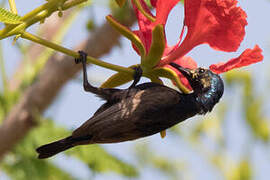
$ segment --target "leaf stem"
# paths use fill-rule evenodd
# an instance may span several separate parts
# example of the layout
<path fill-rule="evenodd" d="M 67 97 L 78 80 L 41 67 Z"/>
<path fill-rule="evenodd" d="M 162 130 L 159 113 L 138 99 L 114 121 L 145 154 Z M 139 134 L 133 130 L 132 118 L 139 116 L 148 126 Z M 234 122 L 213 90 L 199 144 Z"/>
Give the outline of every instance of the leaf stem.
<path fill-rule="evenodd" d="M 62 10 L 66 10 L 70 8 L 75 6 L 84 2 L 87 2 L 89 0 L 73 0 L 75 1 L 68 2 L 63 5 Z"/>
<path fill-rule="evenodd" d="M 146 18 L 152 22 L 155 22 L 156 19 L 150 14 L 149 13 L 145 11 L 143 7 L 139 1 L 140 0 L 134 0 L 134 3 L 138 9 Z"/>
<path fill-rule="evenodd" d="M 15 0 L 9 0 L 9 3 L 11 11 L 12 12 L 15 14 L 18 14 L 16 7 L 16 5 Z"/>
<path fill-rule="evenodd" d="M 46 40 L 32 34 L 27 32 L 22 32 L 21 37 L 45 46 L 55 50 L 74 57 L 75 58 L 79 58 L 79 53 L 76 52 L 66 48 L 59 45 Z M 87 60 L 88 62 L 105 68 L 113 70 L 119 72 L 127 73 L 131 74 L 135 73 L 133 69 L 120 66 L 108 63 L 95 58 L 90 56 L 87 56 Z"/>
<path fill-rule="evenodd" d="M 50 1 L 36 8 L 30 12 L 21 17 L 20 21 L 24 21 L 24 23 L 16 25 L 6 25 L 6 27 L 4 29 L 0 30 L 0 39 L 6 38 L 6 37 L 18 34 L 21 31 L 25 29 L 31 25 L 43 20 L 54 12 L 58 10 L 58 6 L 59 2 L 57 1 Z M 86 0 L 75 0 L 65 3 L 68 0 L 62 0 L 63 2 L 62 10 L 66 10 L 79 4 L 88 1 Z"/>

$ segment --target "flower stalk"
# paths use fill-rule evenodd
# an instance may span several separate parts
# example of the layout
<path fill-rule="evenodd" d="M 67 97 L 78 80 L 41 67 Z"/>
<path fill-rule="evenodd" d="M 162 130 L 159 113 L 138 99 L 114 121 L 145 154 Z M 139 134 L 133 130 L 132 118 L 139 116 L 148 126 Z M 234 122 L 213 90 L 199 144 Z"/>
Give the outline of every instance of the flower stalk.
<path fill-rule="evenodd" d="M 30 33 L 26 32 L 22 32 L 21 35 L 21 37 L 37 43 L 63 53 L 73 57 L 75 58 L 79 58 L 79 53 L 76 52 L 64 47 L 51 42 L 34 35 Z M 106 68 L 119 72 L 131 74 L 135 73 L 134 72 L 134 70 L 130 68 L 126 68 L 121 66 L 108 63 L 95 58 L 90 56 L 87 56 L 87 62 L 90 63 Z"/>
<path fill-rule="evenodd" d="M 62 6 L 62 10 L 66 10 L 84 2 L 88 1 L 86 0 L 74 0 L 69 2 L 65 2 L 68 0 L 61 0 L 60 2 L 58 1 L 50 1 L 36 8 L 30 12 L 21 17 L 21 21 L 23 21 L 23 23 L 15 25 L 13 24 L 8 24 L 4 29 L 0 30 L 0 39 L 3 39 L 7 37 L 19 34 L 23 31 L 28 27 L 38 22 L 42 21 L 46 18 L 48 17 L 54 12 L 58 10 L 60 5 Z"/>
<path fill-rule="evenodd" d="M 11 12 L 15 13 L 13 14 L 18 14 L 16 6 L 15 0 L 9 0 L 9 3 Z"/>

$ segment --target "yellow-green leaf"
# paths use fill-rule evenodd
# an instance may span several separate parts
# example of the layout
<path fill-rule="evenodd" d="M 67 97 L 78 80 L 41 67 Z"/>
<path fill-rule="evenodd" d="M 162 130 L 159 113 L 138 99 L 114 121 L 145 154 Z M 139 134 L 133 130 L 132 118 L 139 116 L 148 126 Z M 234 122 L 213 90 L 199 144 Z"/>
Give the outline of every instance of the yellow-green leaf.
<path fill-rule="evenodd" d="M 165 47 L 166 44 L 165 43 L 164 30 L 162 25 L 158 24 L 154 29 L 152 32 L 152 41 L 150 49 L 148 54 L 146 58 L 142 59 L 142 66 L 146 67 L 147 69 L 151 69 L 157 65 L 161 58 L 163 54 Z"/>
<path fill-rule="evenodd" d="M 118 22 L 110 15 L 106 16 L 107 21 L 121 34 L 130 40 L 136 47 L 140 53 L 141 56 L 144 57 L 146 53 L 146 51 L 143 44 L 140 39 L 136 34 L 129 30 L 129 29 Z"/>
<path fill-rule="evenodd" d="M 124 3 L 125 5 L 126 0 L 116 0 L 116 3 L 121 7 L 123 7 Z"/>
<path fill-rule="evenodd" d="M 141 4 L 139 0 L 134 0 L 133 2 L 141 13 L 149 20 L 153 22 L 156 20 L 152 15 L 145 11 Z"/>
<path fill-rule="evenodd" d="M 7 24 L 19 24 L 23 22 L 21 21 L 20 20 L 21 17 L 20 16 L 9 11 L 3 8 L 0 8 L 0 22 Z"/>
<path fill-rule="evenodd" d="M 113 75 L 108 79 L 101 85 L 101 88 L 111 88 L 119 86 L 124 84 L 128 82 L 133 80 L 134 79 L 132 75 L 130 74 L 119 72 L 121 73 L 117 73 Z M 128 68 L 132 68 L 137 66 L 139 65 L 133 65 Z"/>
<path fill-rule="evenodd" d="M 150 76 L 146 76 L 150 79 L 151 79 L 151 81 L 159 84 L 163 84 L 162 80 L 157 76 L 152 75 L 148 75 Z"/>
<path fill-rule="evenodd" d="M 156 68 L 150 73 L 156 76 L 163 77 L 170 79 L 175 82 L 177 87 L 184 93 L 188 93 L 191 91 L 189 90 L 182 84 L 177 75 L 174 71 L 170 69 L 165 67 L 160 67 L 162 68 Z"/>

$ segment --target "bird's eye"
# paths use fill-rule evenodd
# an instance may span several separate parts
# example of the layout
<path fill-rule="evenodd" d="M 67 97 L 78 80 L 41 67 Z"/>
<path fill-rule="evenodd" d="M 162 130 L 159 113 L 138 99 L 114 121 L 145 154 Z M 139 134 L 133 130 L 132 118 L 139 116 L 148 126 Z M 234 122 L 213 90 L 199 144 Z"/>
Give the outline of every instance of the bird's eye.
<path fill-rule="evenodd" d="M 199 73 L 204 73 L 206 71 L 203 69 L 199 69 Z"/>

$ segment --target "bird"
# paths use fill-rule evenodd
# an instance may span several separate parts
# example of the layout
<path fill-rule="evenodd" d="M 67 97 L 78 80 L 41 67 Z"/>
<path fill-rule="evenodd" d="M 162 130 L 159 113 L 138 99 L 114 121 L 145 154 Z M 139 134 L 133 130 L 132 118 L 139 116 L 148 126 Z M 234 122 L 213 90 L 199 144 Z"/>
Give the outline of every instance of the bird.
<path fill-rule="evenodd" d="M 95 94 L 106 101 L 94 114 L 94 115 L 79 127 L 73 131 L 71 135 L 65 138 L 42 146 L 36 149 L 39 159 L 49 158 L 61 152 L 79 145 L 95 144 L 112 143 L 116 143 L 133 140 L 149 136 L 165 130 L 183 121 L 196 115 L 202 115 L 212 111 L 213 107 L 218 103 L 223 94 L 224 88 L 224 84 L 222 78 L 217 74 L 206 68 L 201 67 L 194 69 L 184 68 L 174 63 L 169 64 L 180 72 L 188 81 L 193 90 L 190 94 L 186 94 L 161 84 L 150 82 L 140 84 L 136 84 L 142 74 L 141 70 L 136 69 L 133 83 L 128 89 L 106 88 L 98 88 L 93 86 L 89 83 L 87 78 L 86 61 L 87 54 L 79 50 L 80 58 L 76 59 L 76 63 L 82 63 L 83 69 L 83 86 L 85 91 Z"/>

